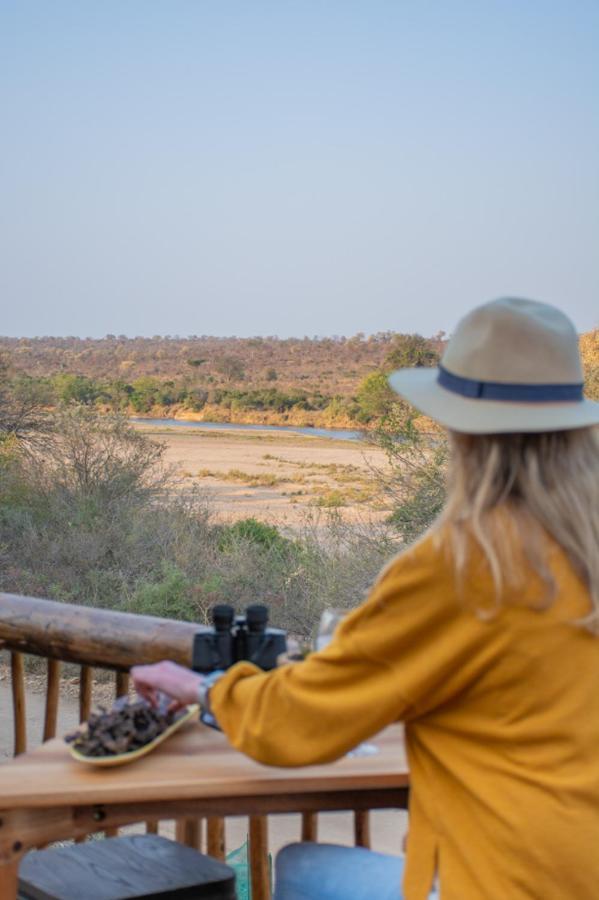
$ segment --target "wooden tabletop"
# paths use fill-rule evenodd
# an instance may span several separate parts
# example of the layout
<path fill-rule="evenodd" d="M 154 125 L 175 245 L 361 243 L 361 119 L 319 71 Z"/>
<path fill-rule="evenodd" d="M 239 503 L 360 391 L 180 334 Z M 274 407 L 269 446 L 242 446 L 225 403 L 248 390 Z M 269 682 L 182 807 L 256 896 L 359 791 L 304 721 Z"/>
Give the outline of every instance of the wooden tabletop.
<path fill-rule="evenodd" d="M 50 741 L 35 750 L 0 765 L 0 806 L 5 809 L 46 808 L 64 804 L 79 805 L 128 803 L 205 798 L 301 794 L 307 792 L 356 791 L 406 787 L 409 782 L 401 725 L 392 726 L 371 740 L 380 752 L 371 756 L 346 757 L 334 763 L 300 768 L 274 768 L 256 763 L 230 747 L 224 735 L 197 722 L 188 725 L 148 756 L 131 764 L 111 769 L 95 769 L 72 759 L 64 742 L 58 739 Z"/>

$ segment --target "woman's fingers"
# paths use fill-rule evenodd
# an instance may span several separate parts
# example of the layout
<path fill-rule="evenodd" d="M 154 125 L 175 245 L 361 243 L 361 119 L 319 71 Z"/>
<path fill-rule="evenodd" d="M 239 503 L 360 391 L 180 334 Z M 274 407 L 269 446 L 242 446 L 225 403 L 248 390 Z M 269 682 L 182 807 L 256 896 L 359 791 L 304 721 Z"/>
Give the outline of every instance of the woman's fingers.
<path fill-rule="evenodd" d="M 199 685 L 202 677 L 186 668 L 169 661 L 164 661 L 153 665 L 132 667 L 131 674 L 136 691 L 154 704 L 158 703 L 156 693 L 160 692 L 168 695 L 176 703 L 183 706 L 197 701 Z"/>

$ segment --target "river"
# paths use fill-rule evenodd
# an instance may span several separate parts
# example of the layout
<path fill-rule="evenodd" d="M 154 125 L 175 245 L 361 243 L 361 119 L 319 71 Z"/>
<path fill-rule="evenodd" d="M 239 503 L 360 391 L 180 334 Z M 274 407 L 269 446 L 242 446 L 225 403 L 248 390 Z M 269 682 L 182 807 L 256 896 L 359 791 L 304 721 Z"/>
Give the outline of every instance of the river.
<path fill-rule="evenodd" d="M 362 432 L 353 430 L 329 429 L 313 427 L 285 426 L 250 424 L 224 423 L 186 420 L 169 418 L 153 418 L 133 417 L 129 421 L 151 426 L 199 429 L 203 430 L 284 432 L 309 436 L 348 441 L 362 441 Z"/>

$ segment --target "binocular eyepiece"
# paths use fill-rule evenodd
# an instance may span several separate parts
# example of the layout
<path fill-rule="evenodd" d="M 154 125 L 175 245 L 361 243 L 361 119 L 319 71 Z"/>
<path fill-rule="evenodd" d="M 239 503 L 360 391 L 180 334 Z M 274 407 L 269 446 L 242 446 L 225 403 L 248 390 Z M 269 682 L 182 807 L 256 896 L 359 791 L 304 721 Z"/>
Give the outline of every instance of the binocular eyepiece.
<path fill-rule="evenodd" d="M 194 638 L 192 661 L 192 668 L 196 671 L 204 673 L 225 669 L 242 660 L 247 660 L 265 670 L 276 668 L 278 656 L 286 652 L 287 644 L 285 631 L 268 627 L 268 608 L 261 604 L 254 604 L 247 607 L 244 615 L 236 616 L 234 608 L 227 604 L 219 604 L 212 608 L 212 627 L 196 634 Z"/>

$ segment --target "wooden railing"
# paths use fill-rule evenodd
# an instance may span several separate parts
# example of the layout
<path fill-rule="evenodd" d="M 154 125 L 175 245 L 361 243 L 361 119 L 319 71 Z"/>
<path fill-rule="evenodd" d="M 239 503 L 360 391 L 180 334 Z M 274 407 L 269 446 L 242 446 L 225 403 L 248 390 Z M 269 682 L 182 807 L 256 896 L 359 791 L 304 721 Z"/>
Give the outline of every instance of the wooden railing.
<path fill-rule="evenodd" d="M 92 608 L 15 595 L 0 593 L 0 648 L 10 651 L 11 680 L 13 708 L 13 744 L 14 756 L 27 750 L 25 653 L 46 659 L 46 694 L 43 727 L 40 736 L 44 742 L 56 736 L 60 695 L 61 671 L 63 662 L 79 665 L 79 721 L 89 718 L 92 703 L 92 692 L 96 668 L 113 672 L 115 698 L 127 693 L 129 688 L 129 668 L 135 664 L 149 664 L 167 658 L 187 666 L 191 664 L 193 636 L 202 627 L 192 623 Z M 189 819 L 176 823 L 176 837 L 183 842 L 199 849 L 201 841 L 201 822 Z M 217 819 L 208 821 L 207 832 L 208 851 L 214 856 L 224 858 L 223 822 Z M 158 822 L 145 823 L 147 832 L 156 833 Z"/>
<path fill-rule="evenodd" d="M 79 720 L 83 721 L 89 717 L 96 668 L 113 672 L 115 698 L 127 693 L 129 685 L 128 671 L 133 665 L 154 663 L 163 659 L 169 659 L 190 667 L 194 634 L 203 626 L 185 622 L 74 605 L 0 592 L 0 650 L 9 650 L 12 683 L 14 755 L 27 750 L 25 654 L 46 659 L 46 701 L 41 739 L 45 741 L 56 736 L 60 696 L 61 674 L 63 663 L 79 666 Z M 224 821 L 216 818 L 207 820 L 206 850 L 212 856 L 223 859 L 225 854 Z M 201 850 L 201 824 L 199 820 L 187 819 L 176 824 L 176 837 L 183 843 Z M 362 846 L 370 846 L 369 812 L 357 811 L 353 814 L 355 843 Z M 302 840 L 317 840 L 317 817 L 315 813 L 304 813 L 302 817 Z M 249 825 L 256 846 L 266 836 L 266 822 L 260 817 L 251 817 Z M 158 822 L 146 822 L 146 831 L 156 833 Z"/>

